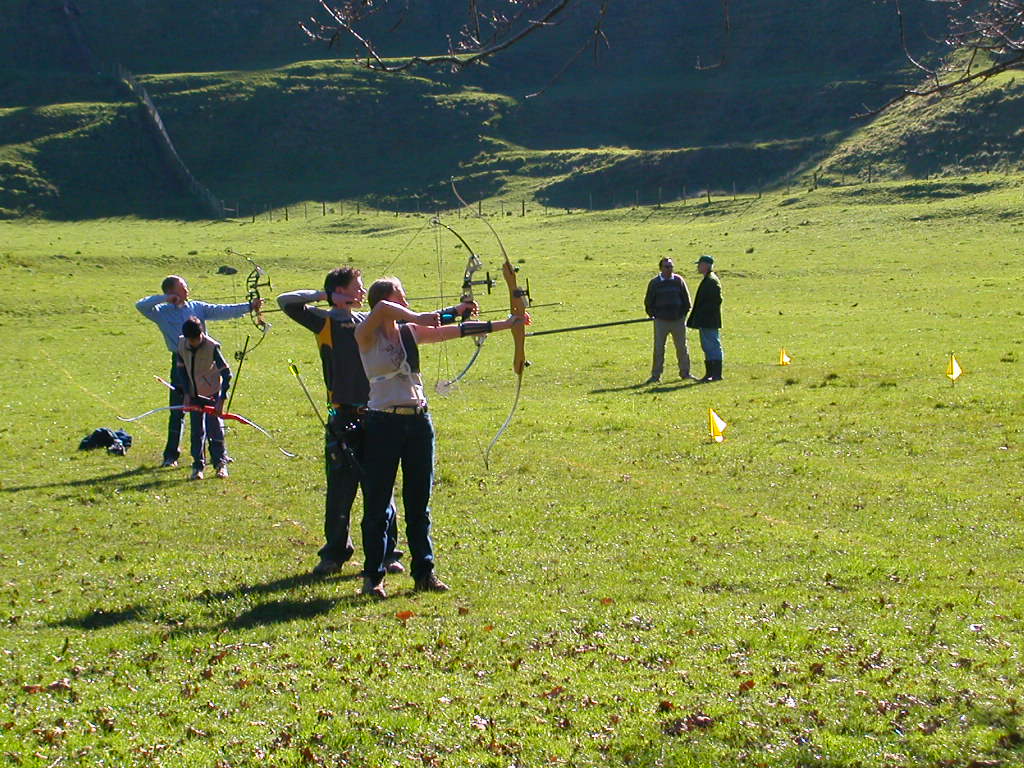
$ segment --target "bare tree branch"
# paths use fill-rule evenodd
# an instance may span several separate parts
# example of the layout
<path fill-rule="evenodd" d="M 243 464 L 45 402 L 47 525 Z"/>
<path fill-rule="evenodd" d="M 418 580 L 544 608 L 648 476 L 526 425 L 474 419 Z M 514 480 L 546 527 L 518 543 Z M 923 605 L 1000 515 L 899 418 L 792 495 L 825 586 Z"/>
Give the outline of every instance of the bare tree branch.
<path fill-rule="evenodd" d="M 456 35 L 448 34 L 447 53 L 427 56 L 416 55 L 389 62 L 369 37 L 360 30 L 372 17 L 395 5 L 395 0 L 349 0 L 345 2 L 316 0 L 325 15 L 324 22 L 313 18 L 298 25 L 310 40 L 332 43 L 344 34 L 352 38 L 362 53 L 355 58 L 365 67 L 386 72 L 405 71 L 418 66 L 445 67 L 458 71 L 489 58 L 519 43 L 537 31 L 554 24 L 567 9 L 586 4 L 588 0 L 495 0 L 485 3 L 478 0 L 469 0 L 465 20 Z M 603 0 L 597 16 L 603 18 L 605 7 L 613 0 Z M 411 7 L 415 0 L 405 0 L 405 12 Z M 491 28 L 485 33 L 485 24 Z"/>
<path fill-rule="evenodd" d="M 933 3 L 946 6 L 946 34 L 943 41 L 952 53 L 960 53 L 962 63 L 949 65 L 945 70 L 928 68 L 911 54 L 906 44 L 901 0 L 894 0 L 903 52 L 908 61 L 928 76 L 926 84 L 904 90 L 880 106 L 873 108 L 866 107 L 855 118 L 874 116 L 894 105 L 907 99 L 966 92 L 975 88 L 988 79 L 1003 72 L 1024 66 L 1024 0 L 986 0 L 981 4 L 967 0 L 928 0 Z M 981 69 L 974 68 L 982 58 Z"/>

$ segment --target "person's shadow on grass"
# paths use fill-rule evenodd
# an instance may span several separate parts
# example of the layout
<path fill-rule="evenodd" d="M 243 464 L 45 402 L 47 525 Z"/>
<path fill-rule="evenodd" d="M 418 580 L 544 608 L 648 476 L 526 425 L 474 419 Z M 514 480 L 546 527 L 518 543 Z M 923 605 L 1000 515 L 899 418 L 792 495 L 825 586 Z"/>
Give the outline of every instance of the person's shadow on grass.
<path fill-rule="evenodd" d="M 126 479 L 135 478 L 142 478 L 157 472 L 164 472 L 162 468 L 150 466 L 140 466 L 133 469 L 115 473 L 105 476 L 82 478 L 74 480 L 0 487 L 0 493 L 16 493 L 22 491 L 64 487 L 71 488 L 100 485 L 106 483 L 117 483 Z M 132 487 L 141 490 L 173 482 L 173 479 L 162 480 L 144 483 Z"/>

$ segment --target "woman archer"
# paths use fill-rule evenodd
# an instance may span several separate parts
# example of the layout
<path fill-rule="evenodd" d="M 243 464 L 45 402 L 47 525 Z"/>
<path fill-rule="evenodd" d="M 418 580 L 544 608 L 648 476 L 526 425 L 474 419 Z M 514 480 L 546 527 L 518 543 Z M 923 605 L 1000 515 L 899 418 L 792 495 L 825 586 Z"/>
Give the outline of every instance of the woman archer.
<path fill-rule="evenodd" d="M 362 594 L 384 598 L 385 555 L 389 547 L 391 499 L 399 465 L 403 474 L 402 494 L 408 546 L 411 554 L 411 571 L 416 591 L 444 592 L 449 588 L 434 574 L 434 555 L 430 532 L 429 503 L 433 477 L 434 432 L 420 372 L 418 344 L 443 342 L 459 337 L 508 330 L 521 323 L 530 324 L 529 316 L 510 315 L 507 319 L 493 322 L 465 321 L 458 325 L 442 326 L 439 312 L 415 313 L 409 308 L 403 286 L 397 278 L 388 277 L 375 281 L 368 290 L 369 316 L 355 328 L 355 337 L 370 386 L 364 448 L 364 514 L 362 524 L 364 563 Z"/>

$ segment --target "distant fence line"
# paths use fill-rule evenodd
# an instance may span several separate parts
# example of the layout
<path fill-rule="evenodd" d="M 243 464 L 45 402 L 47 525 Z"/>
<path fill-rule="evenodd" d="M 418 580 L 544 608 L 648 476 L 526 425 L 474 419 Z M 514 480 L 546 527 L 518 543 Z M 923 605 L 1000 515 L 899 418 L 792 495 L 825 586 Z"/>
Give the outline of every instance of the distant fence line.
<path fill-rule="evenodd" d="M 128 90 L 135 101 L 140 105 L 145 120 L 150 127 L 160 149 L 162 158 L 174 177 L 201 205 L 208 215 L 218 219 L 225 218 L 225 209 L 221 200 L 195 178 L 178 154 L 167 131 L 157 108 L 145 88 L 127 69 L 120 65 L 116 65 L 114 74 L 116 80 Z"/>
<path fill-rule="evenodd" d="M 582 193 L 572 205 L 561 204 L 555 205 L 535 200 L 518 199 L 511 201 L 499 198 L 469 204 L 476 214 L 525 217 L 539 209 L 544 216 L 559 211 L 563 212 L 630 210 L 645 208 L 658 209 L 671 205 L 709 205 L 717 201 L 761 198 L 764 190 L 760 181 L 754 188 L 740 189 L 734 181 L 730 190 L 714 186 L 688 187 L 685 183 L 672 188 L 673 194 L 666 194 L 663 185 L 652 191 L 639 189 Z M 345 214 L 346 210 L 358 214 L 400 216 L 433 215 L 443 213 L 450 217 L 460 217 L 466 213 L 465 207 L 432 207 L 417 200 L 414 206 L 407 203 L 399 207 L 370 201 L 349 199 L 328 201 L 322 200 L 287 204 L 241 201 L 219 201 L 226 218 L 275 221 L 286 221 Z M 877 176 L 869 166 L 863 176 L 841 173 L 827 174 L 818 169 L 770 185 L 771 190 L 788 194 L 795 188 L 811 191 L 823 186 L 845 186 L 878 181 Z M 594 206 L 602 197 L 608 204 Z"/>

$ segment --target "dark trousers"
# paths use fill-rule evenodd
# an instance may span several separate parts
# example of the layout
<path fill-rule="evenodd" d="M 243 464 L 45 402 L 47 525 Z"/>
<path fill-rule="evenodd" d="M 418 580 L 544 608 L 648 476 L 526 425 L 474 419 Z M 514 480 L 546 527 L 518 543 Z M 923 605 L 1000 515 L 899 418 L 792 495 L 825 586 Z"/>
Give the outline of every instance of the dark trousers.
<path fill-rule="evenodd" d="M 341 563 L 347 562 L 354 554 L 354 546 L 351 536 L 351 510 L 362 479 L 364 429 L 356 416 L 350 413 L 340 413 L 330 416 L 325 437 L 325 461 L 326 487 L 324 529 L 325 544 L 318 552 L 319 557 Z M 388 501 L 391 512 L 391 523 L 389 531 L 389 548 L 386 554 L 386 561 L 392 559 L 397 540 L 397 516 L 393 497 Z M 353 430 L 344 429 L 346 423 L 354 423 L 358 427 Z M 342 440 L 348 444 L 351 454 L 343 450 Z M 353 457 L 358 465 L 353 464 Z"/>
<path fill-rule="evenodd" d="M 178 460 L 180 456 L 180 446 L 184 423 L 184 412 L 179 409 L 169 411 L 167 437 L 163 455 L 164 462 L 173 462 Z M 174 355 L 172 355 L 169 381 L 177 387 L 169 393 L 169 406 L 182 406 L 184 402 L 184 382 L 178 381 L 179 374 Z"/>
<path fill-rule="evenodd" d="M 394 509 L 389 503 L 393 496 L 397 470 L 401 465 L 403 477 L 402 495 L 408 545 L 411 555 L 411 576 L 417 580 L 428 576 L 434 569 L 434 557 L 430 531 L 429 502 L 433 477 L 434 432 L 429 414 L 401 415 L 370 411 L 365 419 L 364 467 L 365 471 L 362 531 L 364 555 L 364 576 L 378 582 L 384 577 L 386 557 L 389 547 L 393 548 Z"/>

